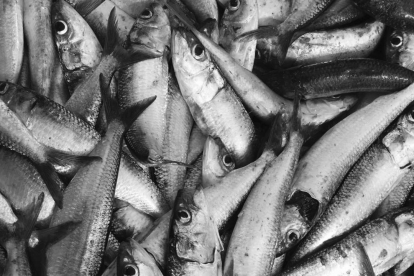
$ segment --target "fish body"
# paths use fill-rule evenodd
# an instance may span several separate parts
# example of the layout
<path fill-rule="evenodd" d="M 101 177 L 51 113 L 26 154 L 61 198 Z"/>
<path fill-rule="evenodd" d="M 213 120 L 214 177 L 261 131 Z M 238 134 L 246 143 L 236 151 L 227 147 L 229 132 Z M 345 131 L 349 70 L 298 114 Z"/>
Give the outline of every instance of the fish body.
<path fill-rule="evenodd" d="M 290 45 L 285 61 L 286 66 L 304 65 L 341 59 L 356 58 L 366 58 L 372 53 L 380 41 L 385 28 L 384 24 L 378 21 L 370 23 L 364 23 L 359 25 L 341 29 L 321 30 L 308 33 L 301 36 Z M 259 40 L 257 48 L 261 49 L 261 58 L 268 63 L 275 64 L 273 56 L 274 53 L 272 44 L 270 40 Z"/>
<path fill-rule="evenodd" d="M 414 82 L 414 74 L 412 71 L 397 65 L 386 62 L 373 59 L 346 59 L 308 65 L 281 71 L 270 71 L 262 76 L 263 81 L 276 92 L 288 98 L 293 98 L 296 93 L 300 93 L 304 99 L 308 99 L 333 96 L 347 93 L 360 92 L 369 92 L 374 91 L 380 93 L 399 91 L 405 88 L 409 85 Z"/>
<path fill-rule="evenodd" d="M 414 58 L 413 60 L 414 52 L 414 32 L 405 32 L 397 30 L 394 30 L 387 35 L 386 50 L 386 57 L 387 61 L 399 64 L 407 69 L 414 70 Z"/>
<path fill-rule="evenodd" d="M 193 124 L 193 128 L 192 128 L 189 140 L 188 150 L 187 157 L 187 162 L 188 164 L 192 164 L 200 155 L 203 151 L 205 142 L 207 137 L 204 135 L 200 129 L 196 124 Z"/>
<path fill-rule="evenodd" d="M 407 106 L 414 98 L 413 90 L 414 86 L 410 85 L 408 88 L 396 93 L 379 97 L 372 103 L 348 116 L 329 130 L 307 151 L 298 164 L 298 168 L 293 181 L 293 185 L 289 195 L 287 205 L 291 204 L 297 204 L 302 218 L 307 218 L 305 219 L 311 227 L 320 217 L 326 209 L 327 205 L 351 166 L 358 160 L 363 153 L 385 129 Z M 296 241 L 300 240 L 304 236 L 300 236 Z M 286 237 L 286 232 L 281 234 Z M 326 153 L 327 157 L 323 157 Z"/>
<path fill-rule="evenodd" d="M 254 62 L 256 45 L 256 40 L 245 42 L 235 41 L 235 38 L 244 33 L 258 28 L 259 17 L 258 12 L 258 0 L 237 0 L 235 1 L 229 1 L 220 24 L 220 35 L 219 42 L 224 48 L 237 62 L 248 70 L 252 70 Z"/>
<path fill-rule="evenodd" d="M 211 60 L 209 54 L 190 32 L 183 29 L 178 29 L 173 32 L 172 46 L 173 58 L 173 63 L 179 86 L 185 100 L 196 123 L 205 135 L 209 135 L 215 137 L 219 137 L 236 162 L 237 166 L 243 166 L 252 161 L 255 135 L 253 124 L 249 116 L 230 86 L 223 78 L 220 73 Z"/>
<path fill-rule="evenodd" d="M 258 8 L 259 26 L 264 26 L 275 25 L 279 24 L 285 20 L 289 14 L 291 6 L 292 0 L 279 0 L 275 1 L 265 0 L 257 0 Z"/>
<path fill-rule="evenodd" d="M 77 85 L 90 75 L 95 68 L 99 65 L 102 55 L 102 47 L 92 30 L 87 23 L 76 10 L 63 0 L 59 0 L 52 4 L 52 24 L 54 27 L 54 36 L 65 78 L 69 86 L 70 91 L 73 91 Z"/>
<path fill-rule="evenodd" d="M 168 82 L 168 104 L 166 112 L 166 129 L 163 139 L 162 152 L 161 156 L 166 159 L 177 161 L 183 163 L 187 162 L 187 155 L 191 130 L 193 123 L 193 119 L 186 103 L 180 91 L 176 80 L 170 75 Z M 186 167 L 173 164 L 167 164 L 155 168 L 156 181 L 158 186 L 171 207 L 173 206 L 178 190 L 183 188 L 186 171 Z"/>
<path fill-rule="evenodd" d="M 170 243 L 167 260 L 166 275 L 222 275 L 222 268 L 220 252 L 223 250 L 217 227 L 213 217 L 209 214 L 207 202 L 201 189 L 194 190 L 181 190 L 177 197 L 174 207 L 170 233 Z"/>
<path fill-rule="evenodd" d="M 94 162 L 80 169 L 71 182 L 65 192 L 62 209 L 55 213 L 52 218 L 51 227 L 68 221 L 81 220 L 80 225 L 71 233 L 55 244 L 48 248 L 47 253 L 48 262 L 47 271 L 48 275 L 90 275 L 96 275 L 99 269 L 112 214 L 113 200 L 120 161 L 122 140 L 124 132 L 136 118 L 155 98 L 148 99 L 139 103 L 128 113 L 120 113 L 115 101 L 111 99 L 107 90 L 103 93 L 106 106 L 111 108 L 107 111 L 108 125 L 106 134 L 91 153 L 101 157 L 101 161 Z M 102 88 L 106 90 L 105 81 L 101 78 L 100 83 Z"/>
<path fill-rule="evenodd" d="M 1 2 L 0 11 L 0 37 L 2 37 L 0 44 L 0 64 L 2 64 L 0 71 L 0 80 L 5 81 L 16 82 L 18 78 L 22 66 L 24 46 L 23 19 L 23 0 L 7 0 Z"/>
<path fill-rule="evenodd" d="M 301 147 L 303 143 L 303 138 L 300 133 L 296 128 L 301 121 L 292 123 L 292 129 L 289 140 L 283 150 L 268 166 L 250 192 L 238 216 L 236 224 L 231 237 L 229 247 L 227 250 L 224 268 L 224 275 L 271 275 L 273 271 L 273 264 L 276 257 L 280 234 L 277 229 L 280 229 L 280 224 L 285 202 L 297 164 Z"/>
<path fill-rule="evenodd" d="M 373 17 L 389 26 L 402 31 L 414 31 L 414 2 L 407 0 L 399 1 L 391 0 L 393 1 L 381 0 L 353 0 L 356 5 L 362 10 Z"/>

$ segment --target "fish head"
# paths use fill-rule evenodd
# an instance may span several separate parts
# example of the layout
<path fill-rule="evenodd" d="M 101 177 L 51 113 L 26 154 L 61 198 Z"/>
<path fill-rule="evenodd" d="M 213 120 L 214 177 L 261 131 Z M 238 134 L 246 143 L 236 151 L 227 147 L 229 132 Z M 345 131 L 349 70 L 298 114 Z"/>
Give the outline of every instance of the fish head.
<path fill-rule="evenodd" d="M 414 208 L 405 208 L 398 211 L 392 217 L 394 224 L 398 230 L 398 243 L 400 248 L 400 252 L 405 253 L 414 251 Z"/>
<path fill-rule="evenodd" d="M 86 77 L 95 68 L 99 65 L 102 55 L 102 48 L 96 36 L 88 24 L 78 12 L 73 7 L 63 0 L 58 0 L 53 2 L 51 12 L 52 30 L 59 54 L 60 59 L 63 66 L 65 76 L 68 82 L 77 82 Z"/>
<path fill-rule="evenodd" d="M 211 263 L 215 262 L 215 254 L 217 250 L 217 243 L 219 239 L 217 228 L 207 209 L 207 203 L 201 188 L 195 189 L 183 189 L 178 192 L 174 206 L 173 213 L 172 228 L 171 232 L 172 236 L 172 246 L 174 246 L 175 256 L 183 261 L 194 262 L 202 264 Z"/>
<path fill-rule="evenodd" d="M 38 95 L 33 91 L 20 85 L 7 82 L 0 81 L 0 98 L 19 118 L 24 124 L 30 116 L 32 109 L 35 107 L 38 99 Z"/>
<path fill-rule="evenodd" d="M 142 12 L 137 18 L 128 35 L 128 41 L 133 48 L 144 47 L 148 50 L 157 54 L 162 54 L 166 47 L 170 48 L 171 34 L 171 30 L 169 21 L 167 8 L 159 3 L 153 3 L 145 9 Z"/>
<path fill-rule="evenodd" d="M 306 219 L 301 214 L 298 207 L 294 205 L 285 205 L 285 207 L 280 227 L 281 241 L 278 248 L 278 256 L 286 252 L 295 246 L 302 239 L 303 239 L 306 234 L 309 230 L 310 226 Z"/>
<path fill-rule="evenodd" d="M 182 93 L 194 117 L 195 115 L 193 110 L 194 105 L 201 105 L 211 100 L 225 85 L 225 81 L 212 61 L 209 53 L 193 34 L 189 31 L 183 28 L 178 28 L 173 30 L 172 43 L 172 60 L 177 79 Z M 198 126 L 203 130 L 203 126 L 199 125 Z"/>
<path fill-rule="evenodd" d="M 139 243 L 132 239 L 123 242 L 120 244 L 119 251 L 117 261 L 117 276 L 137 276 L 141 275 L 156 276 L 161 276 L 163 275 L 159 269 L 157 264 L 155 260 Z"/>
<path fill-rule="evenodd" d="M 385 145 L 392 156 L 394 161 L 400 168 L 404 168 L 409 166 L 413 164 L 414 160 L 414 106 L 410 106 L 398 117 L 397 123 L 393 126 L 392 130 L 387 133 L 382 140 L 383 144 Z"/>
<path fill-rule="evenodd" d="M 250 30 L 253 29 L 249 25 L 253 24 L 257 25 L 257 19 L 258 15 L 257 10 L 257 2 L 248 0 L 228 0 L 219 28 L 219 43 L 226 49 L 232 45 L 235 38 L 242 34 L 246 32 L 246 28 Z"/>
<path fill-rule="evenodd" d="M 414 71 L 414 32 L 406 32 L 397 30 L 393 30 L 387 35 L 386 48 L 386 60 L 393 63 L 397 63 L 406 68 Z"/>
<path fill-rule="evenodd" d="M 229 173 L 235 169 L 235 163 L 234 159 L 231 155 L 226 149 L 224 145 L 219 138 L 214 138 L 209 136 L 206 141 L 203 153 L 202 178 L 202 184 L 204 188 L 215 185 L 220 182 L 222 178 L 229 174 Z"/>

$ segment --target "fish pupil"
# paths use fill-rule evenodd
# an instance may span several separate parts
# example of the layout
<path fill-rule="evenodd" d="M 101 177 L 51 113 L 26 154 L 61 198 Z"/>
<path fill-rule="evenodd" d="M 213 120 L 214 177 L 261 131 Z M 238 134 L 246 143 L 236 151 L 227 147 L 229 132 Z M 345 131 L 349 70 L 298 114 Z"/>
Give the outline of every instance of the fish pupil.
<path fill-rule="evenodd" d="M 59 21 L 55 24 L 56 31 L 60 32 L 64 31 L 66 27 L 64 23 L 63 25 L 63 22 Z"/>
<path fill-rule="evenodd" d="M 0 91 L 2 91 L 3 92 L 6 88 L 7 84 L 5 83 L 0 83 Z"/>
<path fill-rule="evenodd" d="M 201 56 L 203 53 L 203 48 L 198 45 L 197 45 L 194 50 L 194 52 L 197 56 Z"/>
<path fill-rule="evenodd" d="M 141 16 L 145 18 L 148 18 L 152 16 L 152 14 L 150 10 L 149 9 L 146 9 L 142 12 Z"/>
<path fill-rule="evenodd" d="M 289 234 L 288 237 L 291 242 L 293 242 L 299 239 L 298 238 L 298 237 L 296 233 L 293 232 Z"/>
<path fill-rule="evenodd" d="M 233 161 L 230 155 L 225 155 L 223 159 L 225 165 L 231 165 L 232 161 Z"/>
<path fill-rule="evenodd" d="M 393 37 L 391 40 L 391 44 L 395 47 L 399 47 L 402 43 L 402 38 L 397 36 L 398 37 Z"/>
<path fill-rule="evenodd" d="M 179 217 L 183 219 L 187 219 L 189 217 L 187 213 L 188 212 L 181 211 L 179 212 L 178 213 Z"/>
<path fill-rule="evenodd" d="M 126 268 L 125 266 L 124 275 L 135 275 L 136 271 L 135 268 L 134 268 L 131 266 L 127 266 Z"/>
<path fill-rule="evenodd" d="M 230 6 L 234 8 L 237 8 L 239 3 L 239 1 L 237 0 L 231 0 L 230 2 Z"/>

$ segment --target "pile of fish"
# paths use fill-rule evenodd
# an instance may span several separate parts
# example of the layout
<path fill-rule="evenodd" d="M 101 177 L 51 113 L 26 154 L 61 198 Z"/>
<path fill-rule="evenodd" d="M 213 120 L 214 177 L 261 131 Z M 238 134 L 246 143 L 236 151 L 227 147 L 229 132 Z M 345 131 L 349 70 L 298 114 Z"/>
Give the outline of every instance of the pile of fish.
<path fill-rule="evenodd" d="M 414 275 L 414 66 L 414 0 L 0 0 L 0 275 L 76 275 L 133 276 L 185 275 L 238 276 L 331 276 Z"/>

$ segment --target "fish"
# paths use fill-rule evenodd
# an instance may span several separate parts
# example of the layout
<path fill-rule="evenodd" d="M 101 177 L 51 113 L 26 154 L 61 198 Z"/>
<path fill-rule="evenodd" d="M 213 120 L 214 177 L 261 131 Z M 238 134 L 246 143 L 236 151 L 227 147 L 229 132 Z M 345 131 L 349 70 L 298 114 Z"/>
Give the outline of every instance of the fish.
<path fill-rule="evenodd" d="M 133 63 L 151 58 L 158 57 L 162 54 L 153 48 L 151 39 L 144 41 L 140 40 L 135 42 L 140 44 L 129 45 L 124 48 L 123 42 L 119 40 L 119 35 L 117 29 L 117 19 L 116 8 L 113 8 L 108 19 L 107 40 L 103 51 L 103 55 L 101 61 L 92 74 L 81 83 L 77 87 L 70 98 L 65 105 L 66 108 L 90 124 L 94 126 L 97 120 L 102 102 L 99 87 L 99 76 L 103 73 L 105 81 L 110 78 L 113 74 L 119 68 Z M 149 30 L 157 32 L 157 30 L 149 28 Z"/>
<path fill-rule="evenodd" d="M 191 0 L 181 0 L 184 5 L 193 13 L 199 23 L 202 24 L 208 19 L 212 19 L 216 21 L 213 26 L 210 34 L 213 41 L 218 42 L 219 38 L 219 28 L 217 23 L 219 19 L 219 12 L 217 2 L 213 0 L 199 0 L 195 1 Z"/>
<path fill-rule="evenodd" d="M 17 81 L 12 83 L 17 83 L 22 86 L 25 87 L 30 87 L 30 69 L 27 46 L 25 46 L 24 51 L 22 64 L 18 80 Z"/>
<path fill-rule="evenodd" d="M 2 64 L 0 71 L 0 81 L 16 82 L 18 79 L 22 65 L 23 60 L 24 48 L 23 16 L 23 1 L 8 0 L 4 0 L 1 5 L 0 12 L 0 37 L 2 37 L 0 44 L 0 64 Z"/>
<path fill-rule="evenodd" d="M 373 17 L 387 25 L 395 29 L 403 31 L 414 31 L 414 4 L 410 0 L 397 1 L 393 0 L 389 1 L 381 0 L 353 0 L 354 4 L 363 11 Z"/>
<path fill-rule="evenodd" d="M 184 188 L 195 188 L 202 184 L 202 166 L 203 162 L 202 155 L 200 155 L 194 162 L 193 164 L 194 168 L 189 168 L 187 171 L 184 182 Z"/>
<path fill-rule="evenodd" d="M 111 218 L 115 188 L 120 161 L 122 140 L 124 133 L 137 117 L 154 101 L 155 97 L 146 99 L 121 112 L 116 100 L 110 97 L 108 86 L 108 80 L 103 80 L 104 76 L 100 74 L 100 84 L 108 123 L 105 135 L 91 153 L 101 157 L 102 162 L 94 162 L 80 169 L 66 189 L 63 200 L 63 208 L 54 214 L 50 225 L 54 226 L 72 220 L 82 220 L 81 224 L 71 233 L 61 240 L 48 248 L 47 253 L 48 262 L 47 271 L 48 275 L 62 275 L 63 270 L 65 275 L 96 275 L 99 269 Z"/>
<path fill-rule="evenodd" d="M 414 145 L 414 137 L 411 129 L 414 122 L 414 118 L 411 117 L 412 109 L 408 108 L 398 119 L 397 124 L 386 130 L 381 143 L 370 146 L 346 176 L 343 183 L 330 202 L 325 211 L 311 229 L 304 239 L 296 248 L 293 252 L 290 259 L 290 263 L 295 263 L 324 247 L 328 244 L 350 232 L 362 224 L 365 220 L 369 218 L 382 202 L 410 172 L 411 158 L 414 158 L 414 153 L 412 149 Z M 365 206 L 361 211 L 360 205 Z"/>
<path fill-rule="evenodd" d="M 73 92 L 78 85 L 87 78 L 100 63 L 103 49 L 94 33 L 87 23 L 75 9 L 66 2 L 62 0 L 57 0 L 52 5 L 51 16 L 52 24 L 54 27 L 54 34 L 55 43 L 57 47 L 65 78 L 70 92 Z"/>
<path fill-rule="evenodd" d="M 293 66 L 304 65 L 335 60 L 353 58 L 366 58 L 374 51 L 381 39 L 385 29 L 385 25 L 379 21 L 375 21 L 370 23 L 364 23 L 346 28 L 327 30 L 323 30 L 307 33 L 301 36 L 291 44 L 288 49 L 285 61 L 285 66 Z M 272 58 L 273 54 L 272 50 L 267 48 L 268 43 L 263 45 L 259 39 L 258 44 L 258 48 L 264 49 L 260 52 L 261 59 L 268 63 L 275 64 Z"/>
<path fill-rule="evenodd" d="M 32 274 L 26 250 L 28 246 L 29 239 L 40 211 L 44 196 L 42 192 L 36 197 L 32 198 L 32 202 L 28 205 L 21 209 L 17 209 L 14 211 L 19 219 L 12 225 L 2 224 L 0 226 L 1 237 L 0 244 L 7 250 L 7 260 L 4 269 L 3 275 L 35 275 Z"/>
<path fill-rule="evenodd" d="M 256 40 L 245 42 L 236 41 L 235 38 L 244 33 L 258 28 L 259 17 L 258 10 L 258 0 L 232 0 L 234 1 L 229 1 L 225 10 L 219 26 L 220 32 L 219 43 L 237 62 L 248 70 L 252 70 L 255 59 Z"/>
<path fill-rule="evenodd" d="M 378 275 L 390 269 L 412 253 L 413 221 L 413 208 L 403 208 L 394 211 L 383 217 L 368 222 L 347 236 L 337 243 L 311 256 L 302 262 L 292 266 L 280 275 L 286 276 L 289 275 L 304 275 L 304 271 L 317 271 L 318 275 L 323 275 L 320 270 L 315 269 L 319 266 L 324 269 L 328 268 L 336 264 L 335 259 L 355 254 L 354 250 L 359 243 L 365 251 L 372 266 L 374 273 L 369 275 Z M 343 275 L 347 275 L 346 270 L 342 270 Z M 332 271 L 329 271 L 328 275 L 332 275 Z M 361 261 L 363 259 L 357 258 Z"/>
<path fill-rule="evenodd" d="M 274 37 L 275 49 L 275 55 L 280 65 L 284 64 L 285 57 L 292 38 L 295 32 L 300 30 L 310 24 L 330 6 L 335 0 L 302 0 L 300 1 L 293 1 L 291 8 L 291 12 L 287 18 L 279 25 L 275 26 L 268 26 L 259 28 L 259 29 L 244 33 L 236 38 L 236 40 L 243 41 L 249 41 L 255 39 Z"/>
<path fill-rule="evenodd" d="M 304 155 L 299 161 L 297 171 L 294 177 L 292 188 L 289 193 L 288 200 L 285 205 L 295 205 L 299 208 L 300 217 L 307 222 L 306 224 L 312 227 L 324 212 L 327 207 L 329 202 L 338 188 L 345 176 L 352 166 L 392 121 L 397 118 L 414 99 L 414 85 L 410 86 L 399 92 L 378 97 L 375 101 L 361 109 L 349 115 L 330 129 L 318 140 L 313 145 Z M 304 237 L 302 235 L 296 239 L 296 243 Z M 299 222 L 295 225 L 305 225 Z M 289 227 L 284 230 L 289 232 Z M 286 232 L 281 234 L 286 237 Z M 305 232 L 310 231 L 307 228 Z"/>
<path fill-rule="evenodd" d="M 193 124 L 193 119 L 189 109 L 179 89 L 178 84 L 174 77 L 170 76 L 168 80 L 167 108 L 165 121 L 166 127 L 163 139 L 161 156 L 167 160 L 173 160 L 184 164 L 187 160 L 187 155 L 191 131 Z M 187 168 L 176 164 L 165 164 L 154 168 L 154 172 L 157 184 L 165 198 L 171 207 L 173 207 L 176 196 L 179 189 L 183 188 L 185 176 Z"/>
<path fill-rule="evenodd" d="M 248 114 L 230 86 L 221 75 L 211 59 L 209 53 L 204 48 L 196 39 L 192 33 L 182 28 L 173 30 L 172 43 L 172 60 L 174 69 L 181 92 L 190 110 L 195 122 L 205 135 L 209 135 L 215 137 L 219 137 L 235 160 L 237 166 L 240 167 L 245 165 L 252 161 L 253 157 L 255 137 L 254 126 Z"/>
<path fill-rule="evenodd" d="M 33 199 L 33 194 L 37 194 L 44 193 L 44 198 L 39 214 L 35 223 L 36 227 L 44 228 L 48 226 L 56 205 L 47 188 L 41 176 L 29 159 L 5 147 L 0 147 L 0 173 L 2 177 L 0 180 L 0 192 L 9 204 L 16 210 L 22 209 L 30 204 Z M 11 217 L 7 220 L 15 220 L 15 215 L 11 212 L 7 215 Z M 58 187 L 62 189 L 65 187 Z"/>
<path fill-rule="evenodd" d="M 229 246 L 227 250 L 223 271 L 224 275 L 271 275 L 273 271 L 273 262 L 278 256 L 276 255 L 280 237 L 279 229 L 285 201 L 289 191 L 299 158 L 301 148 L 304 141 L 303 137 L 300 133 L 300 118 L 298 115 L 299 98 L 295 98 L 295 109 L 290 126 L 290 132 L 285 146 L 283 150 L 273 161 L 269 163 L 265 170 L 259 178 L 249 194 L 237 218 L 236 224 L 231 236 Z M 275 134 L 271 133 L 271 137 Z"/>
<path fill-rule="evenodd" d="M 111 0 L 118 8 L 122 10 L 135 19 L 149 6 L 153 3 L 158 2 L 154 0 L 138 0 L 140 1 L 130 0 L 125 1 L 123 0 Z M 161 4 L 164 1 L 160 1 Z"/>
<path fill-rule="evenodd" d="M 293 98 L 295 93 L 299 93 L 304 99 L 308 99 L 328 97 L 349 93 L 362 92 L 372 92 L 383 93 L 399 91 L 405 88 L 414 82 L 414 72 L 401 66 L 383 61 L 372 59 L 346 59 L 319 63 L 291 68 L 281 71 L 269 71 L 260 76 L 263 81 L 272 89 L 277 93 L 287 98 Z"/>
<path fill-rule="evenodd" d="M 372 276 L 376 275 L 373 269 L 373 267 L 366 250 L 362 244 L 357 242 L 353 247 L 346 244 L 340 244 L 329 249 L 330 250 L 317 255 L 318 257 L 312 258 L 312 257 L 305 261 L 300 265 L 289 268 L 281 273 L 280 275 L 287 276 L 300 276 L 322 275 L 359 276 Z"/>
<path fill-rule="evenodd" d="M 406 68 L 414 71 L 414 62 L 413 58 L 414 48 L 414 32 L 405 32 L 397 30 L 393 30 L 387 34 L 386 43 L 386 60 L 393 63 L 397 63 Z"/>
<path fill-rule="evenodd" d="M 121 243 L 119 252 L 118 257 L 117 270 L 117 274 L 103 274 L 103 276 L 116 275 L 120 276 L 127 275 L 138 275 L 159 276 L 163 275 L 156 263 L 150 254 L 143 249 L 135 240 L 131 239 L 125 242 Z"/>
<path fill-rule="evenodd" d="M 175 201 L 174 206 L 170 231 L 170 241 L 169 250 L 167 254 L 166 275 L 222 275 L 222 262 L 220 253 L 223 249 L 216 223 L 211 215 L 202 189 L 190 190 L 180 190 Z"/>
<path fill-rule="evenodd" d="M 28 0 L 23 0 L 24 5 L 23 20 L 25 40 L 28 47 L 29 61 L 31 78 L 31 88 L 37 92 L 55 101 L 60 101 L 59 91 L 53 91 L 53 83 L 55 66 L 58 54 L 54 45 L 51 21 L 50 21 L 52 1 L 50 0 L 34 1 Z"/>
<path fill-rule="evenodd" d="M 276 115 L 280 113 L 282 109 L 291 112 L 293 111 L 293 102 L 277 95 L 268 87 L 254 74 L 240 65 L 222 48 L 216 44 L 206 35 L 196 29 L 190 19 L 180 11 L 179 7 L 172 1 L 168 1 L 167 5 L 170 9 L 171 13 L 175 14 L 194 34 L 207 51 L 231 86 L 251 114 L 267 124 L 271 124 Z M 310 117 L 303 115 L 302 120 L 303 125 L 314 126 L 315 128 L 319 127 L 319 123 L 313 122 L 314 118 L 324 117 L 326 122 L 331 120 L 338 115 L 336 108 L 334 113 L 328 113 L 334 117 L 327 117 L 324 109 L 321 114 L 317 108 L 310 112 L 314 114 Z M 301 104 L 301 110 L 306 110 L 304 112 L 309 114 L 309 106 L 322 104 L 319 102 L 310 102 L 306 101 Z M 350 103 L 356 103 L 348 99 L 347 101 L 339 100 L 337 104 L 346 106 Z"/>
<path fill-rule="evenodd" d="M 279 0 L 275 1 L 263 0 L 257 0 L 258 8 L 259 26 L 277 25 L 284 21 L 290 13 L 292 1 L 290 0 Z"/>
<path fill-rule="evenodd" d="M 133 207 L 127 202 L 114 198 L 114 208 L 112 216 L 111 225 L 111 232 L 118 241 L 124 241 L 137 235 L 139 235 L 144 232 L 151 227 L 153 222 L 153 218 L 146 214 L 141 212 Z"/>
<path fill-rule="evenodd" d="M 64 0 L 68 3 L 83 17 L 87 16 L 89 14 L 94 10 L 103 2 L 105 2 L 105 0 L 96 0 L 92 1 L 88 0 Z"/>
<path fill-rule="evenodd" d="M 193 124 L 193 128 L 192 128 L 190 136 L 189 141 L 187 156 L 187 164 L 191 164 L 199 157 L 202 152 L 203 154 L 204 145 L 207 138 L 196 124 Z"/>
<path fill-rule="evenodd" d="M 128 145 L 137 157 L 144 162 L 152 163 L 157 163 L 163 156 L 162 149 L 164 137 L 166 129 L 166 123 L 168 99 L 168 60 L 171 35 L 171 29 L 165 9 L 159 4 L 154 4 L 147 8 L 148 15 L 139 17 L 131 30 L 130 39 L 134 41 L 155 41 L 153 45 L 162 56 L 157 58 L 150 59 L 136 63 L 126 68 L 119 71 L 119 99 L 121 107 L 125 108 L 150 95 L 157 95 L 157 101 L 146 110 L 133 124 L 126 134 L 126 141 Z M 155 33 L 150 37 L 146 37 L 145 33 Z M 146 29 L 153 29 L 158 31 L 151 31 Z"/>

